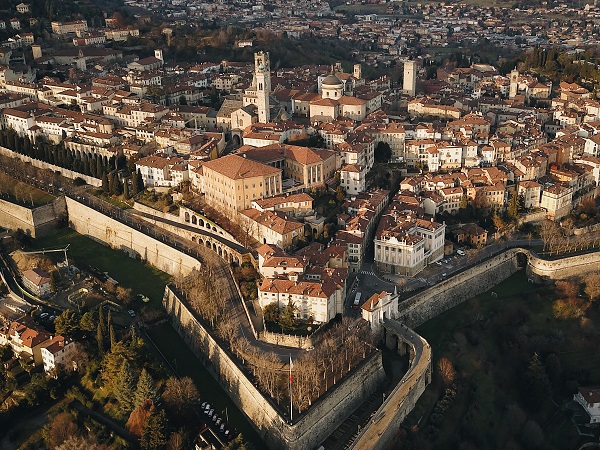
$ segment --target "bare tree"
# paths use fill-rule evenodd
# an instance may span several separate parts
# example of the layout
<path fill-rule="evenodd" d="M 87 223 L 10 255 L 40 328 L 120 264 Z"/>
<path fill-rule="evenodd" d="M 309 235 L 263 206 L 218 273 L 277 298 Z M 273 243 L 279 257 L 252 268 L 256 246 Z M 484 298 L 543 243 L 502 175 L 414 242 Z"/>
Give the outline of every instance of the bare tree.
<path fill-rule="evenodd" d="M 585 284 L 585 290 L 584 288 L 585 293 L 589 296 L 591 301 L 596 301 L 600 296 L 600 272 L 594 272 L 586 275 L 583 280 Z"/>
<path fill-rule="evenodd" d="M 218 323 L 217 328 L 217 333 L 219 337 L 231 345 L 237 335 L 236 322 L 229 320 L 223 320 Z"/>
<path fill-rule="evenodd" d="M 555 286 L 561 297 L 566 298 L 572 298 L 576 297 L 579 291 L 579 283 L 574 280 L 560 280 L 555 282 Z"/>
<path fill-rule="evenodd" d="M 197 389 L 192 379 L 188 377 L 178 379 L 174 377 L 170 377 L 166 383 L 165 389 L 162 396 L 165 402 L 167 407 L 177 414 L 182 416 L 189 411 L 193 404 L 197 403 L 200 397 Z"/>
<path fill-rule="evenodd" d="M 456 372 L 454 367 L 451 361 L 448 358 L 444 357 L 438 361 L 438 368 L 443 380 L 446 385 L 450 385 L 455 381 Z"/>
<path fill-rule="evenodd" d="M 557 226 L 553 221 L 549 220 L 544 220 L 540 226 L 540 236 L 543 243 L 543 247 L 544 251 L 548 251 L 552 242 L 555 238 L 557 233 Z"/>

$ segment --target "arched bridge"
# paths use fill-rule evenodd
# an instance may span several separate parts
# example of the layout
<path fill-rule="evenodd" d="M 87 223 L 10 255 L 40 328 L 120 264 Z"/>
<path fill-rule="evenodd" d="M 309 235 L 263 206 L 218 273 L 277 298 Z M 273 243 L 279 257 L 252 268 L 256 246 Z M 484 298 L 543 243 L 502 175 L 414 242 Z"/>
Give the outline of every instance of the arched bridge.
<path fill-rule="evenodd" d="M 227 262 L 241 264 L 245 261 L 252 261 L 253 257 L 251 251 L 241 245 L 213 232 L 211 229 L 204 230 L 200 227 L 187 225 L 183 223 L 174 221 L 155 215 L 136 210 L 131 211 L 156 226 L 177 234 L 182 237 L 190 240 L 211 249 Z"/>

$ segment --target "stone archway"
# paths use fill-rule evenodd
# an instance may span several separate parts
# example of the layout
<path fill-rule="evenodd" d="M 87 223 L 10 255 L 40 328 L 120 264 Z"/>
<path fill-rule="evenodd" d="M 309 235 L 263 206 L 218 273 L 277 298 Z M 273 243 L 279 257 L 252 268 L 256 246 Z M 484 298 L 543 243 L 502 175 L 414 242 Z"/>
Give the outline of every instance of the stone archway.
<path fill-rule="evenodd" d="M 195 215 L 193 215 L 191 219 L 191 221 L 193 225 L 197 225 L 197 219 Z"/>
<path fill-rule="evenodd" d="M 189 223 L 190 221 L 190 214 L 187 212 L 185 212 L 184 217 L 185 222 Z"/>

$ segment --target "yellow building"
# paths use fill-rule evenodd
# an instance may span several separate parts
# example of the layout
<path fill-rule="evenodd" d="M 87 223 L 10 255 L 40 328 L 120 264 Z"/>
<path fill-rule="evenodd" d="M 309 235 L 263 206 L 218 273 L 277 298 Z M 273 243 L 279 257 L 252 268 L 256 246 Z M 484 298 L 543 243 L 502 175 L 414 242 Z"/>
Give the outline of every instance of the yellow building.
<path fill-rule="evenodd" d="M 238 155 L 229 155 L 203 163 L 204 190 L 206 202 L 213 207 L 231 218 L 235 218 L 238 211 L 251 208 L 252 202 L 258 199 L 274 196 L 282 193 L 282 170 Z"/>

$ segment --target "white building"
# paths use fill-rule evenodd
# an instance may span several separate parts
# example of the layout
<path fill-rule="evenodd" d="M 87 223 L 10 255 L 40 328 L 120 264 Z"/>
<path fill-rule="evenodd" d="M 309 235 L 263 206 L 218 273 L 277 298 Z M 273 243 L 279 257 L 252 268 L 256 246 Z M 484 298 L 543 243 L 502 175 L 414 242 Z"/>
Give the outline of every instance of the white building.
<path fill-rule="evenodd" d="M 141 174 L 145 186 L 150 187 L 173 187 L 179 185 L 181 182 L 189 180 L 189 172 L 187 164 L 182 158 L 167 156 L 163 154 L 159 155 L 153 155 L 142 158 L 136 162 L 136 168 Z"/>
<path fill-rule="evenodd" d="M 347 195 L 357 194 L 366 191 L 366 176 L 367 172 L 365 166 L 351 164 L 347 164 L 340 169 L 340 186 L 343 187 Z"/>
<path fill-rule="evenodd" d="M 572 187 L 565 186 L 558 184 L 549 185 L 544 187 L 541 197 L 540 207 L 547 211 L 547 217 L 551 219 L 557 220 L 569 214 L 572 208 L 572 199 L 573 191 Z"/>
<path fill-rule="evenodd" d="M 290 302 L 296 307 L 297 317 L 306 320 L 312 319 L 315 323 L 325 323 L 334 318 L 337 314 L 342 312 L 345 289 L 343 280 L 339 280 L 334 277 L 328 277 L 318 280 L 300 280 L 297 274 L 291 274 L 286 278 L 265 278 L 258 287 L 258 297 L 260 305 L 263 308 L 272 303 L 276 303 L 282 311 Z"/>
<path fill-rule="evenodd" d="M 369 322 L 370 326 L 372 332 L 377 333 L 380 327 L 382 326 L 384 318 L 389 319 L 397 317 L 398 307 L 398 295 L 396 291 L 392 294 L 383 291 L 383 292 L 374 294 L 361 305 L 361 314 L 363 319 Z"/>
<path fill-rule="evenodd" d="M 73 356 L 76 351 L 76 344 L 72 339 L 57 335 L 44 343 L 41 348 L 41 354 L 44 370 L 47 374 L 58 367 L 56 366 L 62 366 L 67 369 L 73 369 Z"/>
<path fill-rule="evenodd" d="M 574 400 L 578 402 L 584 409 L 590 417 L 590 423 L 600 423 L 600 388 L 579 387 L 577 392 L 574 396 Z"/>
<path fill-rule="evenodd" d="M 36 267 L 30 270 L 23 272 L 22 276 L 22 280 L 25 286 L 29 291 L 38 296 L 43 296 L 51 293 L 50 275 L 46 272 Z"/>
<path fill-rule="evenodd" d="M 413 218 L 409 215 L 398 214 L 389 210 L 382 217 L 374 239 L 375 247 L 375 255 L 374 259 L 376 267 L 383 272 L 399 274 L 409 276 L 413 276 L 422 270 L 429 264 L 435 262 L 443 257 L 445 237 L 445 224 Z"/>

